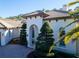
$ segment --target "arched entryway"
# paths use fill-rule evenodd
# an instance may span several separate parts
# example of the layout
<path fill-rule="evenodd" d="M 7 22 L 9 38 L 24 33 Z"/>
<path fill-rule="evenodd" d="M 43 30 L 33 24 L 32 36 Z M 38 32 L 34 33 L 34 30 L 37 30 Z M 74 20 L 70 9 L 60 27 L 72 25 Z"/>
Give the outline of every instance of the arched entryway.
<path fill-rule="evenodd" d="M 33 25 L 30 26 L 29 35 L 30 44 L 31 48 L 34 48 L 35 50 L 36 41 L 38 34 L 38 27 L 37 26 L 33 24 Z"/>

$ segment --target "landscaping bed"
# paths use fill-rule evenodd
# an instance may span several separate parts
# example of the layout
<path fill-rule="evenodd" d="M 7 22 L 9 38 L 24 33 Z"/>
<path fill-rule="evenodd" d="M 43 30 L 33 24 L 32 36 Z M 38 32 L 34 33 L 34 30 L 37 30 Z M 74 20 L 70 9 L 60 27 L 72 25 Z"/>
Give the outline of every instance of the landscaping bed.
<path fill-rule="evenodd" d="M 27 57 L 30 58 L 75 58 L 77 57 L 72 54 L 70 54 L 58 51 L 52 51 L 54 52 L 54 56 L 49 56 L 51 57 L 44 56 L 44 55 L 37 52 L 38 51 L 34 51 L 30 53 Z"/>

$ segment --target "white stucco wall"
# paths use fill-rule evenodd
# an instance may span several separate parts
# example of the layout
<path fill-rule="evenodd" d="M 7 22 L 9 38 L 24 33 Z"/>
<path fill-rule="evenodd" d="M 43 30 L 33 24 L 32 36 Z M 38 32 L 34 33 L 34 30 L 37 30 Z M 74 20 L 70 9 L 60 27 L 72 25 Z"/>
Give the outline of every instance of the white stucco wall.
<path fill-rule="evenodd" d="M 17 29 L 13 29 L 12 36 L 14 38 L 20 37 L 20 28 L 15 28 Z"/>
<path fill-rule="evenodd" d="M 11 30 L 5 29 L 7 30 L 2 30 L 3 34 L 2 32 L 1 44 L 3 46 L 10 42 L 13 38 L 16 38 L 20 36 L 20 32 L 19 29 L 9 29 Z M 9 32 L 10 30 L 10 34 Z"/>
<path fill-rule="evenodd" d="M 57 21 L 55 20 L 51 20 L 53 21 L 49 22 L 52 29 L 53 29 L 54 33 L 52 34 L 54 34 L 55 42 L 59 39 L 58 37 L 59 33 L 58 35 L 59 32 L 59 28 L 61 27 L 64 27 L 73 21 L 75 20 L 71 19 L 67 19 L 65 22 L 62 18 L 62 21 L 61 19 Z M 71 40 L 71 42 L 64 47 L 65 46 L 60 47 L 62 46 L 58 46 L 60 45 L 58 44 L 56 49 L 59 50 L 63 51 L 63 52 L 75 54 L 76 52 L 76 42 L 72 42 Z M 76 26 L 76 23 L 73 24 L 65 29 L 66 33 L 67 32 Z"/>
<path fill-rule="evenodd" d="M 8 43 L 9 40 L 10 42 L 11 36 L 9 36 L 9 30 L 4 30 L 4 31 L 1 42 L 2 47 L 4 44 L 5 46 L 7 42 Z"/>
<path fill-rule="evenodd" d="M 39 16 L 35 17 L 37 18 L 32 17 L 31 19 L 29 18 L 26 19 L 27 29 L 27 36 L 28 34 L 27 38 L 28 42 L 28 47 L 33 47 L 31 45 L 30 32 L 29 33 L 30 28 L 32 25 L 36 25 L 38 28 L 38 34 L 40 31 L 40 27 L 41 29 L 43 19 Z"/>
<path fill-rule="evenodd" d="M 64 27 L 73 21 L 75 20 L 71 19 L 67 19 L 65 22 L 64 19 L 59 19 L 58 21 L 54 20 L 53 21 L 52 19 L 50 23 L 48 19 L 47 21 L 48 21 L 50 25 L 53 30 L 54 34 L 53 32 L 55 40 L 56 42 L 59 38 L 58 37 L 59 29 L 60 27 Z M 39 17 L 35 18 L 34 17 L 30 19 L 31 18 L 28 18 L 26 19 L 27 27 L 27 31 L 28 37 L 27 35 L 28 43 L 28 47 L 31 47 L 31 42 L 30 37 L 29 34 L 30 36 L 29 29 L 30 31 L 30 26 L 35 25 L 38 27 L 38 32 L 40 32 L 41 27 L 45 21 L 43 21 L 43 19 Z M 63 52 L 75 54 L 76 52 L 76 42 L 72 42 L 71 40 L 71 42 L 64 47 L 65 46 L 60 47 L 59 44 L 57 45 L 56 49 L 59 50 L 63 51 Z M 76 26 L 76 24 L 72 24 L 72 25 L 66 28 L 65 30 L 66 32 L 70 30 L 71 29 Z"/>
<path fill-rule="evenodd" d="M 49 22 L 49 20 L 46 20 L 47 21 L 48 21 L 51 27 L 52 28 L 54 33 L 53 33 L 55 41 L 55 42 L 58 41 L 59 37 L 58 39 L 59 28 L 62 27 L 64 27 L 73 21 L 75 20 L 71 19 L 66 19 L 66 21 L 63 20 L 65 19 L 58 19 L 58 21 L 54 20 L 52 20 Z M 27 32 L 28 36 L 27 37 L 28 43 L 28 47 L 32 47 L 31 44 L 30 36 L 28 35 L 30 35 L 29 30 L 30 30 L 30 26 L 35 25 L 38 27 L 38 32 L 40 32 L 41 27 L 45 21 L 45 20 L 44 21 L 41 17 L 33 18 L 35 17 L 31 18 L 32 19 L 28 18 L 26 19 L 27 27 Z M 59 46 L 59 43 L 56 47 L 56 50 L 59 50 L 63 52 L 74 54 L 76 54 L 76 42 L 75 41 L 73 42 L 71 41 L 70 43 L 65 46 Z M 73 24 L 65 29 L 66 33 L 67 32 L 76 26 L 76 23 Z"/>

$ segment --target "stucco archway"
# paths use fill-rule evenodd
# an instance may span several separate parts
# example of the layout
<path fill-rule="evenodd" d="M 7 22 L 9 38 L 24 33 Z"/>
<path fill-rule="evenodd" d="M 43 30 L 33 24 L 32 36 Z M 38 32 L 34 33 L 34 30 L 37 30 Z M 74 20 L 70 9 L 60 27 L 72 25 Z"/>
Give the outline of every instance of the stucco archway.
<path fill-rule="evenodd" d="M 29 33 L 29 37 L 31 49 L 32 48 L 36 49 L 35 48 L 36 42 L 38 35 L 38 29 L 37 25 L 34 24 L 30 26 Z"/>

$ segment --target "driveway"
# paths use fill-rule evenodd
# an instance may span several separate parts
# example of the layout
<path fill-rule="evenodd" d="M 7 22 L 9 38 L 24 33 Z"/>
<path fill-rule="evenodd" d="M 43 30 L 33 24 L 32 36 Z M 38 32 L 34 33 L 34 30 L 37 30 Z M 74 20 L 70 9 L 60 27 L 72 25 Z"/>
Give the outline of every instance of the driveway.
<path fill-rule="evenodd" d="M 25 58 L 28 54 L 29 53 L 33 51 L 33 49 L 19 45 L 14 45 L 10 44 L 12 45 L 8 45 L 1 47 L 0 48 L 0 58 Z"/>

